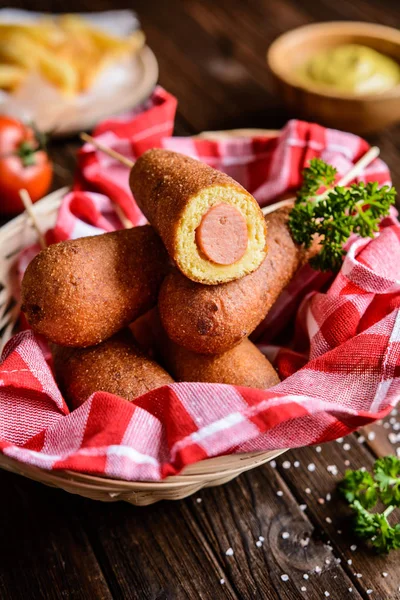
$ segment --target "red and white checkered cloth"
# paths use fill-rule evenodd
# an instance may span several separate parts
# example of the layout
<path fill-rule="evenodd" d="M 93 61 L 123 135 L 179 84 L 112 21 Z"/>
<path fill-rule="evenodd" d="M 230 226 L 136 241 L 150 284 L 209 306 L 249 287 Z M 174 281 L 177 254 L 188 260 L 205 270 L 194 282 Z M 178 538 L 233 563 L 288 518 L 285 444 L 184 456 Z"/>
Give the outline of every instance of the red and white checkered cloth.
<path fill-rule="evenodd" d="M 271 312 L 275 324 L 287 319 L 294 306 L 298 308 L 294 338 L 289 350 L 266 345 L 271 328 L 271 318 L 262 327 L 261 348 L 274 358 L 285 380 L 266 391 L 218 384 L 180 383 L 159 388 L 130 403 L 105 392 L 96 392 L 82 406 L 70 413 L 58 389 L 39 342 L 30 330 L 19 333 L 7 344 L 0 367 L 0 448 L 7 456 L 48 469 L 69 469 L 131 480 L 156 480 L 175 473 L 190 463 L 221 454 L 295 447 L 329 441 L 386 415 L 400 397 L 400 225 L 393 215 L 383 222 L 380 234 L 373 240 L 357 240 L 351 246 L 341 271 L 325 294 L 319 291 L 327 279 L 306 268 L 295 278 Z M 302 169 L 312 156 L 320 156 L 335 165 L 342 174 L 369 149 L 367 143 L 355 136 L 292 120 L 278 136 L 235 139 L 220 141 L 171 137 L 175 100 L 159 87 L 143 111 L 101 125 L 97 132 L 101 140 L 133 159 L 149 146 L 158 145 L 187 153 L 227 172 L 247 187 L 263 205 L 298 186 Z M 121 226 L 109 198 L 121 205 L 136 223 L 144 222 L 142 216 L 130 197 L 127 185 L 128 170 L 87 146 L 81 151 L 79 179 L 75 191 L 67 194 L 59 213 L 56 227 L 46 235 L 49 242 L 109 231 Z M 377 159 L 363 175 L 363 179 L 389 182 L 389 174 L 385 163 Z M 28 249 L 21 258 L 20 269 L 24 268 L 37 249 Z"/>

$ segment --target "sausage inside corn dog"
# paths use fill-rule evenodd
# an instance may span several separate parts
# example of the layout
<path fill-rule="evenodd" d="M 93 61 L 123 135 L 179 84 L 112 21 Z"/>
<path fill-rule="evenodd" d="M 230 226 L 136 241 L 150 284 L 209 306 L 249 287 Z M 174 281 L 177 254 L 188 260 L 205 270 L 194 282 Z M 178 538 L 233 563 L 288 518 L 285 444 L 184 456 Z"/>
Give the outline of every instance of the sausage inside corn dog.
<path fill-rule="evenodd" d="M 267 215 L 267 256 L 257 270 L 241 279 L 217 286 L 204 286 L 189 280 L 176 270 L 168 275 L 164 281 L 160 291 L 158 305 L 162 323 L 169 337 L 178 344 L 194 352 L 208 354 L 217 354 L 226 352 L 250 334 L 266 315 L 282 291 L 302 264 L 308 260 L 315 248 L 305 251 L 293 241 L 287 224 L 290 208 L 285 207 Z"/>
<path fill-rule="evenodd" d="M 149 225 L 55 244 L 40 252 L 28 266 L 22 282 L 22 308 L 33 330 L 59 345 L 79 347 L 86 347 L 100 343 L 155 305 L 159 288 L 168 268 L 168 256 L 160 239 Z"/>
<path fill-rule="evenodd" d="M 136 201 L 143 213 L 160 235 L 170 255 L 182 273 L 191 280 L 211 285 L 238 279 L 255 270 L 261 264 L 266 252 L 266 225 L 261 211 L 256 201 L 249 193 L 230 177 L 198 161 L 178 153 L 160 149 L 154 149 L 146 152 L 137 160 L 131 171 L 130 184 Z"/>
<path fill-rule="evenodd" d="M 70 348 L 53 345 L 52 350 L 56 379 L 65 398 L 72 408 L 76 408 L 86 401 L 91 394 L 97 391 L 103 391 L 111 393 L 130 401 L 151 390 L 173 382 L 172 378 L 154 361 L 145 356 L 135 345 L 133 336 L 129 330 L 123 330 L 109 339 L 94 347 L 86 348 Z"/>

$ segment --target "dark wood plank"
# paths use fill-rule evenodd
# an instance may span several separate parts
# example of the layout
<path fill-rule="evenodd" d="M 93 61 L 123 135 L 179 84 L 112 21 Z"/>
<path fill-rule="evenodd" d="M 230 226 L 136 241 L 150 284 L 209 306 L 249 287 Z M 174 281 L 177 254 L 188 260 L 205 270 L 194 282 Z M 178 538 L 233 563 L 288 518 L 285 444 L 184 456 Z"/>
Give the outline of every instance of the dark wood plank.
<path fill-rule="evenodd" d="M 306 512 L 312 521 L 331 543 L 353 583 L 353 587 L 359 590 L 362 595 L 385 600 L 389 598 L 400 600 L 400 579 L 398 567 L 398 556 L 395 551 L 387 556 L 379 556 L 368 549 L 352 534 L 349 509 L 336 490 L 337 483 L 342 479 L 346 468 L 357 469 L 363 467 L 372 470 L 374 458 L 364 444 L 359 442 L 354 434 L 343 441 L 322 445 L 320 452 L 313 448 L 304 448 L 288 452 L 277 460 L 279 471 L 298 501 L 307 505 Z M 299 461 L 300 465 L 295 469 L 294 461 Z M 381 573 L 388 573 L 387 578 Z M 366 590 L 373 590 L 369 595 Z M 356 575 L 361 573 L 362 577 Z"/>
<path fill-rule="evenodd" d="M 209 541 L 201 532 L 187 506 L 196 500 L 176 502 L 163 502 L 158 505 L 138 508 L 126 504 L 108 505 L 81 500 L 79 501 L 82 524 L 87 530 L 90 539 L 114 597 L 141 600 L 160 598 L 182 599 L 193 598 L 221 598 L 238 599 L 237 594 L 228 577 L 224 560 L 213 553 Z"/>
<path fill-rule="evenodd" d="M 60 598 L 73 598 L 77 600 L 111 600 L 112 596 L 89 542 L 87 536 L 71 506 L 74 502 L 63 501 L 68 498 L 64 492 L 50 489 L 12 474 L 1 471 L 0 476 L 1 499 L 0 522 L 1 539 L 0 550 L 0 599 L 5 600 L 60 600 Z"/>
<path fill-rule="evenodd" d="M 82 525 L 88 528 L 88 534 L 114 596 L 145 599 L 158 597 L 162 594 L 172 598 L 196 598 L 285 599 L 292 600 L 304 597 L 303 587 L 307 588 L 307 599 L 320 600 L 329 589 L 332 597 L 338 592 L 343 599 L 352 585 L 351 579 L 336 562 L 329 546 L 313 535 L 313 527 L 308 518 L 302 511 L 280 476 L 268 467 L 262 467 L 224 486 L 205 490 L 182 502 L 164 502 L 157 506 L 137 508 L 126 506 L 107 506 L 81 501 Z M 286 530 L 291 532 L 290 539 L 281 536 Z M 314 573 L 320 565 L 322 574 Z M 355 590 L 353 598 L 361 597 Z"/>

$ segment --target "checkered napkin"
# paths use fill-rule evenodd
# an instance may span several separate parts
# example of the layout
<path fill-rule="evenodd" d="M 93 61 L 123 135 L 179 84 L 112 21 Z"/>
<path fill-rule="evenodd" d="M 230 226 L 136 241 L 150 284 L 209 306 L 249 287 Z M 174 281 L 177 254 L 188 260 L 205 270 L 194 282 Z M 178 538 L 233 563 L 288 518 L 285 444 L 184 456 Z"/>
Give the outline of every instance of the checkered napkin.
<path fill-rule="evenodd" d="M 355 240 L 351 245 L 341 271 L 324 294 L 320 289 L 327 279 L 308 268 L 301 271 L 282 296 L 259 331 L 261 349 L 274 359 L 284 380 L 272 389 L 261 390 L 218 384 L 188 383 L 171 384 L 150 392 L 131 403 L 105 392 L 97 392 L 70 414 L 45 359 L 42 343 L 28 330 L 17 334 L 6 347 L 0 369 L 0 448 L 7 456 L 48 469 L 68 469 L 132 480 L 157 480 L 180 471 L 184 466 L 218 454 L 295 447 L 329 441 L 386 415 L 400 396 L 400 225 L 393 215 L 383 221 L 380 233 L 374 240 Z M 344 174 L 368 149 L 366 142 L 355 136 L 296 121 L 289 122 L 280 135 L 220 140 L 171 137 L 175 100 L 159 87 L 142 111 L 102 124 L 96 132 L 100 140 L 133 159 L 148 147 L 156 145 L 184 152 L 227 172 L 246 186 L 263 206 L 299 185 L 301 170 L 312 156 L 320 156 Z M 46 234 L 49 242 L 112 230 L 121 226 L 110 201 L 117 202 L 137 225 L 144 219 L 128 193 L 128 170 L 86 145 L 79 156 L 79 176 L 75 190 L 65 196 L 55 228 Z M 294 306 L 298 310 L 290 349 L 267 344 L 279 321 L 286 321 Z M 361 176 L 366 180 L 390 181 L 386 165 L 377 159 Z M 20 259 L 21 271 L 38 249 L 28 249 Z"/>

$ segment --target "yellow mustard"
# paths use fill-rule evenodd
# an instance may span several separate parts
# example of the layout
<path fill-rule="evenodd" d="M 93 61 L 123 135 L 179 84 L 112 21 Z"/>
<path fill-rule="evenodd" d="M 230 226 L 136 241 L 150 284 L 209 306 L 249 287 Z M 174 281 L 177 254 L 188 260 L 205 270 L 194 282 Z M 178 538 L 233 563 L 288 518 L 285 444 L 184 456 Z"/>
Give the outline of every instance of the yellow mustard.
<path fill-rule="evenodd" d="M 355 44 L 347 44 L 322 50 L 318 52 L 299 69 L 298 74 L 302 82 L 329 86 L 343 92 L 350 92 L 356 94 L 365 94 L 380 93 L 390 89 L 400 83 L 400 65 L 393 59 L 369 47 Z"/>

